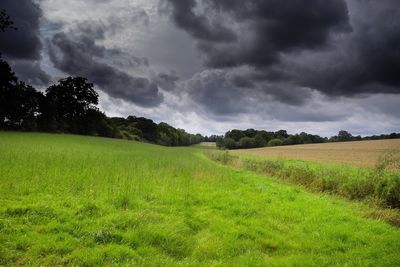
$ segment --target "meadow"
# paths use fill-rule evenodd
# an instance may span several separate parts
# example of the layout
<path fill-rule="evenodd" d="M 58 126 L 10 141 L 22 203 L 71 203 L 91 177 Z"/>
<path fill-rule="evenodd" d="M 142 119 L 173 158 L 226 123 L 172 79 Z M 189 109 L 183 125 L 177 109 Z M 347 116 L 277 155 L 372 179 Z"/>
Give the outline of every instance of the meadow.
<path fill-rule="evenodd" d="M 385 140 L 360 141 L 346 142 L 338 142 L 318 144 L 296 145 L 273 147 L 269 147 L 250 149 L 237 150 L 237 153 L 248 155 L 252 155 L 261 156 L 269 158 L 296 159 L 300 160 L 315 161 L 324 163 L 345 164 L 353 166 L 366 167 L 374 167 L 382 154 L 388 151 L 396 151 L 400 152 L 400 139 L 389 139 Z"/>
<path fill-rule="evenodd" d="M 0 133 L 0 265 L 9 266 L 250 266 L 400 266 L 400 229 L 381 220 L 364 217 L 364 211 L 370 209 L 367 205 L 332 195 L 307 192 L 303 187 L 286 183 L 272 177 L 250 170 L 230 167 L 209 159 L 204 153 L 203 147 L 184 147 L 170 148 L 130 141 L 82 136 L 26 133 Z"/>

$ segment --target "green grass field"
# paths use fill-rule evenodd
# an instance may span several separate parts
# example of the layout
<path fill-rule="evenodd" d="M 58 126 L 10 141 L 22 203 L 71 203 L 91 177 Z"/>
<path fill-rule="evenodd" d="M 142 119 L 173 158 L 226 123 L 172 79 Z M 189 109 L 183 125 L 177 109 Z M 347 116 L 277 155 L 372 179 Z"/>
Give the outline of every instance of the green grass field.
<path fill-rule="evenodd" d="M 27 265 L 32 266 L 96 266 L 113 265 L 130 266 L 304 266 L 400 266 L 400 230 L 384 222 L 362 217 L 359 204 L 328 195 L 307 193 L 300 187 L 281 183 L 274 179 L 248 171 L 233 169 L 210 160 L 205 156 L 200 148 L 169 148 L 128 141 L 79 136 L 19 133 L 0 133 L 0 265 L 9 266 Z"/>

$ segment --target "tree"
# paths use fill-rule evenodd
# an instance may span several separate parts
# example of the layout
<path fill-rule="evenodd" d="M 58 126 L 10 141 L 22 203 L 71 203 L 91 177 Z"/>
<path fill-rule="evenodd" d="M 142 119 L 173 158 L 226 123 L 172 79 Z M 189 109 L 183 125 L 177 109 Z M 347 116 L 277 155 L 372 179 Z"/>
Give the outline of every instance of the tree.
<path fill-rule="evenodd" d="M 255 147 L 262 147 L 266 146 L 266 140 L 264 138 L 262 133 L 260 132 L 259 132 L 255 135 L 254 139 L 254 143 Z"/>
<path fill-rule="evenodd" d="M 279 146 L 283 145 L 283 141 L 279 139 L 273 139 L 268 142 L 268 146 Z"/>
<path fill-rule="evenodd" d="M 342 131 L 339 131 L 338 136 L 338 141 L 351 141 L 353 138 L 352 134 L 351 134 L 348 132 L 344 130 L 340 130 Z"/>
<path fill-rule="evenodd" d="M 244 132 L 236 129 L 230 131 L 225 134 L 225 138 L 231 138 L 235 141 L 238 142 L 241 138 L 245 137 L 244 133 L 242 133 Z"/>
<path fill-rule="evenodd" d="M 85 135 L 97 136 L 108 137 L 113 137 L 114 129 L 107 119 L 104 113 L 103 113 L 96 108 L 91 108 L 84 112 L 86 113 L 77 120 L 79 126 L 77 133 Z"/>
<path fill-rule="evenodd" d="M 282 139 L 289 137 L 289 136 L 286 130 L 280 130 L 275 133 L 275 138 Z"/>
<path fill-rule="evenodd" d="M 0 60 L 0 129 L 21 130 L 36 130 L 36 117 L 39 111 L 39 103 L 43 95 L 32 87 L 21 82 L 20 83 L 7 62 L 1 59 Z"/>
<path fill-rule="evenodd" d="M 17 84 L 17 79 L 15 76 L 15 74 L 11 69 L 8 63 L 0 58 L 0 128 L 4 130 L 5 126 L 6 115 L 8 111 L 7 109 L 7 105 L 9 101 L 8 99 L 8 95 L 11 88 Z"/>
<path fill-rule="evenodd" d="M 1 9 L 0 12 L 0 31 L 4 32 L 7 28 L 8 28 L 17 29 L 11 25 L 15 24 L 13 22 L 7 14 L 5 10 L 3 9 Z"/>
<path fill-rule="evenodd" d="M 6 101 L 2 103 L 2 123 L 3 129 L 16 130 L 36 130 L 36 118 L 39 112 L 39 103 L 43 95 L 32 87 L 21 82 L 11 87 L 7 90 L 2 92 L 3 93 L 2 98 L 6 99 Z"/>
<path fill-rule="evenodd" d="M 133 123 L 134 127 L 138 129 L 142 132 L 143 136 L 143 138 L 150 142 L 155 143 L 157 142 L 158 138 L 158 128 L 156 123 L 155 123 L 150 119 L 145 118 L 141 117 L 130 116 L 126 119 L 129 123 Z"/>
<path fill-rule="evenodd" d="M 241 148 L 254 148 L 255 146 L 255 142 L 254 138 L 248 137 L 247 136 L 242 138 L 241 138 L 239 142 L 240 149 Z"/>
<path fill-rule="evenodd" d="M 55 130 L 65 131 L 75 133 L 79 132 L 79 125 L 77 124 L 80 119 L 85 116 L 86 112 L 91 109 L 94 109 L 98 102 L 98 94 L 94 89 L 92 83 L 88 83 L 86 78 L 78 77 L 70 77 L 59 80 L 57 84 L 50 86 L 46 91 L 46 98 L 42 107 L 43 119 L 42 123 L 50 123 L 54 120 L 56 123 Z"/>
<path fill-rule="evenodd" d="M 253 129 L 248 129 L 243 132 L 246 137 L 249 137 L 254 138 L 257 133 L 257 131 Z"/>
<path fill-rule="evenodd" d="M 222 141 L 222 147 L 226 148 L 227 149 L 233 149 L 237 148 L 237 145 L 234 139 L 230 138 L 224 138 Z"/>

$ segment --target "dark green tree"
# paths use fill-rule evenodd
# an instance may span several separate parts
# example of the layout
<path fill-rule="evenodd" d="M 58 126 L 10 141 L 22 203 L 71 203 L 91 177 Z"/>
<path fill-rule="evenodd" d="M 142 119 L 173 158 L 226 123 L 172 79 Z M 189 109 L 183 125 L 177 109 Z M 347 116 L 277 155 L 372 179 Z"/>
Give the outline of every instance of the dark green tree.
<path fill-rule="evenodd" d="M 252 148 L 256 147 L 255 143 L 255 139 L 250 137 L 246 137 L 248 136 L 241 138 L 239 142 L 239 147 L 242 148 Z"/>
<path fill-rule="evenodd" d="M 352 134 L 344 130 L 340 130 L 342 131 L 339 131 L 338 136 L 338 141 L 351 141 L 353 138 Z"/>
<path fill-rule="evenodd" d="M 46 91 L 46 97 L 41 109 L 42 113 L 41 124 L 49 125 L 53 125 L 51 130 L 71 132 L 72 133 L 79 133 L 81 125 L 78 123 L 86 114 L 89 110 L 94 109 L 98 102 L 98 94 L 94 89 L 92 83 L 88 83 L 86 78 L 78 77 L 67 77 L 69 78 L 62 79 L 56 84 L 49 87 Z"/>
<path fill-rule="evenodd" d="M 14 87 L 17 83 L 17 79 L 14 72 L 11 69 L 8 63 L 0 58 L 0 127 L 1 129 L 5 129 L 5 123 L 7 114 L 9 111 L 7 105 L 8 107 L 9 102 L 8 98 L 9 92 L 13 86 Z"/>
<path fill-rule="evenodd" d="M 255 135 L 254 140 L 255 147 L 262 147 L 266 146 L 267 143 L 263 135 L 263 133 L 259 132 Z"/>
<path fill-rule="evenodd" d="M 245 137 L 245 135 L 242 131 L 235 129 L 230 131 L 225 134 L 225 138 L 231 138 L 236 142 L 238 142 L 241 138 Z"/>
<path fill-rule="evenodd" d="M 289 137 L 289 136 L 286 130 L 280 130 L 275 133 L 275 138 L 282 139 Z"/>
<path fill-rule="evenodd" d="M 229 138 L 224 138 L 221 143 L 221 145 L 223 148 L 230 149 L 235 149 L 237 148 L 237 144 L 233 138 L 231 138 L 227 137 Z"/>
<path fill-rule="evenodd" d="M 273 139 L 268 142 L 268 146 L 279 146 L 283 145 L 283 141 L 279 139 Z"/>
<path fill-rule="evenodd" d="M 12 25 L 14 24 L 13 22 L 7 14 L 5 10 L 3 9 L 1 9 L 0 12 L 0 31 L 4 32 L 7 28 L 17 29 Z"/>
<path fill-rule="evenodd" d="M 20 83 L 7 62 L 1 59 L 0 60 L 0 129 L 17 130 L 36 130 L 36 117 L 39 113 L 39 103 L 42 99 L 43 95 L 32 87 L 21 82 Z"/>
<path fill-rule="evenodd" d="M 156 143 L 158 139 L 158 128 L 156 123 L 155 123 L 150 119 L 145 118 L 141 117 L 129 116 L 126 120 L 133 125 L 133 126 L 141 131 L 144 139 L 152 143 Z"/>

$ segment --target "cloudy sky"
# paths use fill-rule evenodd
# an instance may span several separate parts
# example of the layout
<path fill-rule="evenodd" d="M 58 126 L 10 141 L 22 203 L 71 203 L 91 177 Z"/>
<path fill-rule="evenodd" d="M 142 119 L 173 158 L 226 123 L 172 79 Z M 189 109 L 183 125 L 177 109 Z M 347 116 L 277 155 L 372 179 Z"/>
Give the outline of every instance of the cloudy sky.
<path fill-rule="evenodd" d="M 287 129 L 291 134 L 303 131 L 330 137 L 343 128 L 356 135 L 400 132 L 400 2 L 395 0 L 127 0 L 1 0 L 0 8 L 5 9 L 15 23 L 17 31 L 10 30 L 0 35 L 0 50 L 21 79 L 43 89 L 64 76 L 84 76 L 94 83 L 100 94 L 101 108 L 108 116 L 145 116 L 158 122 L 163 121 L 193 133 L 221 134 L 233 128 L 243 129 L 250 128 L 270 130 Z"/>

